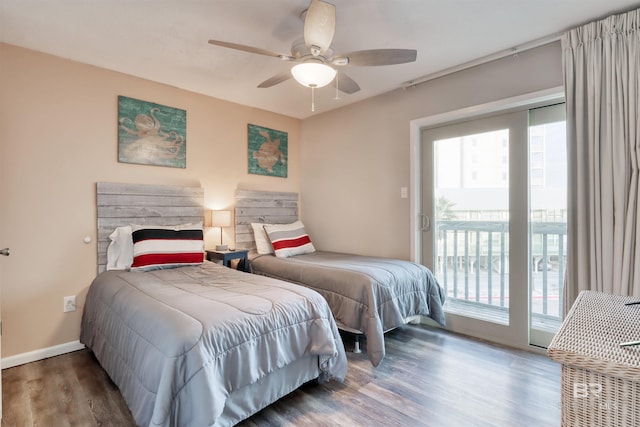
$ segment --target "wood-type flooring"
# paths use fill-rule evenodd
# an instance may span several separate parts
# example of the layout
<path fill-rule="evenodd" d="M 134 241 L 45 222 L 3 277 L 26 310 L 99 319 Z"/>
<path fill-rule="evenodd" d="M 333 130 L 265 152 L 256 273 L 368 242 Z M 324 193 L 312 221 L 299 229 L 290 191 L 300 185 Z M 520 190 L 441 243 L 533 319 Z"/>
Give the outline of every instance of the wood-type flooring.
<path fill-rule="evenodd" d="M 386 358 L 375 369 L 363 354 L 353 354 L 353 335 L 343 334 L 349 360 L 349 369 L 344 385 L 333 381 L 326 384 L 308 383 L 238 425 L 245 426 L 466 426 L 532 427 L 560 426 L 560 366 L 543 355 L 503 347 L 422 325 L 407 325 L 386 334 Z M 47 426 L 112 426 L 125 427 L 135 425 L 123 398 L 89 350 L 83 350 L 7 369 L 2 372 L 3 412 L 2 427 Z M 362 347 L 366 352 L 366 341 L 361 341 Z"/>

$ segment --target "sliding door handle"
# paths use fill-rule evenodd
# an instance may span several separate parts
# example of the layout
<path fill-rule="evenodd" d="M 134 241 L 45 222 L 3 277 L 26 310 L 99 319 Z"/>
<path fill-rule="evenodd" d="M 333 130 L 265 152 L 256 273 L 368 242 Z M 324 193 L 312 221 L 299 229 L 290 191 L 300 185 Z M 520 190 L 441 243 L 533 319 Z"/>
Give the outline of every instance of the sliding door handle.
<path fill-rule="evenodd" d="M 424 232 L 430 231 L 430 218 L 429 216 L 424 214 L 420 214 L 420 229 L 423 233 Z"/>

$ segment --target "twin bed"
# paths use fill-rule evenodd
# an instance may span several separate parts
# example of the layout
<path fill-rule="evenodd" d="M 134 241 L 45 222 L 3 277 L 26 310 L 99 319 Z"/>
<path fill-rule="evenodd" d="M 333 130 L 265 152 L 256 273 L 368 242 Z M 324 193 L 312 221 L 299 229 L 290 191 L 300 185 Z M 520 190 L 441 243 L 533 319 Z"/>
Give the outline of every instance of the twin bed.
<path fill-rule="evenodd" d="M 402 260 L 360 256 L 349 254 L 320 251 L 316 251 L 312 253 L 285 258 L 280 258 L 268 254 L 251 257 L 250 266 L 253 273 L 302 285 L 318 292 L 326 299 L 340 329 L 356 334 L 356 340 L 360 334 L 366 336 L 368 358 L 374 366 L 379 366 L 385 355 L 384 333 L 412 321 L 419 321 L 420 315 L 431 318 L 444 326 L 444 313 L 442 309 L 444 294 L 429 270 L 420 265 Z M 356 341 L 356 351 L 360 350 Z"/>
<path fill-rule="evenodd" d="M 443 326 L 445 321 L 443 306 L 446 296 L 431 271 L 422 265 L 404 260 L 362 256 L 316 250 L 307 246 L 312 243 L 302 223 L 298 222 L 298 193 L 237 190 L 236 195 L 236 246 L 254 252 L 250 259 L 250 268 L 253 273 L 283 280 L 305 286 L 318 292 L 327 300 L 340 329 L 356 334 L 356 351 L 358 351 L 358 333 L 367 337 L 367 354 L 372 364 L 376 367 L 385 356 L 384 333 L 423 316 L 431 319 Z M 291 255 L 294 249 L 288 248 L 284 250 L 286 257 L 277 256 L 269 252 L 265 239 L 284 237 L 278 230 L 288 230 L 284 238 L 297 239 L 300 254 Z M 288 228 L 273 226 L 269 224 L 299 224 Z M 262 236 L 260 226 L 271 232 L 268 236 Z"/>
<path fill-rule="evenodd" d="M 251 256 L 250 265 L 255 274 L 248 274 L 202 260 L 203 189 L 188 187 L 97 183 L 98 240 L 98 275 L 89 288 L 84 309 L 80 339 L 93 353 L 120 390 L 138 425 L 168 426 L 179 425 L 223 426 L 236 424 L 309 381 L 344 380 L 348 365 L 339 329 L 366 334 L 369 359 L 376 366 L 384 356 L 384 332 L 404 324 L 407 319 L 419 314 L 443 323 L 443 292 L 427 268 L 411 262 L 313 251 L 306 254 L 282 258 L 271 255 Z M 250 192 L 236 192 L 236 248 L 256 247 L 250 223 L 292 223 L 297 219 L 297 193 Z"/>
<path fill-rule="evenodd" d="M 178 247 L 187 252 L 194 245 L 193 230 L 203 218 L 202 189 L 195 188 L 97 183 L 98 223 L 98 275 L 90 287 L 85 302 L 80 339 L 93 353 L 120 390 L 137 424 L 147 426 L 227 426 L 239 422 L 309 381 L 343 380 L 346 374 L 347 362 L 341 338 L 327 302 L 315 291 L 285 282 L 237 271 L 206 261 L 198 263 L 188 256 L 164 258 Z M 175 262 L 172 267 L 147 271 L 148 262 L 132 268 L 143 271 L 107 270 L 107 265 L 118 263 L 107 259 L 112 235 L 116 243 L 132 222 L 140 228 L 146 232 L 178 237 L 179 241 L 155 240 L 150 250 L 137 252 L 134 242 L 133 266 L 152 251 L 154 263 Z M 177 224 L 182 227 L 162 227 Z"/>

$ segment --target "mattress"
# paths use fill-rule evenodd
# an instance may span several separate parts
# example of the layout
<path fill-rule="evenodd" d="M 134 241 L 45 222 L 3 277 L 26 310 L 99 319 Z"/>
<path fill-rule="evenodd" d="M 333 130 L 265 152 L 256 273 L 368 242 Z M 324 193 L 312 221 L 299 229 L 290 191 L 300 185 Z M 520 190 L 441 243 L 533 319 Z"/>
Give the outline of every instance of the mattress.
<path fill-rule="evenodd" d="M 97 276 L 89 288 L 84 309 L 80 339 L 95 355 L 120 390 L 138 425 L 169 426 L 187 426 L 231 425 L 243 419 L 312 378 L 342 381 L 346 375 L 347 361 L 336 323 L 323 297 L 312 290 L 280 281 L 236 271 L 210 262 L 201 265 L 146 272 L 108 271 Z M 272 384 L 268 381 L 271 376 L 278 380 Z M 290 366 L 294 369 L 289 376 L 287 370 Z M 234 400 L 234 395 L 245 396 Z"/>
<path fill-rule="evenodd" d="M 251 256 L 250 265 L 253 273 L 280 279 L 311 288 L 321 294 L 327 301 L 339 326 L 344 329 L 360 331 L 366 335 L 368 356 L 373 365 L 377 366 L 385 356 L 384 333 L 404 324 L 407 318 L 418 315 L 429 317 L 441 325 L 445 324 L 443 306 L 445 299 L 444 291 L 430 270 L 422 265 L 404 260 L 373 257 L 322 251 L 316 251 L 312 253 L 285 258 L 280 258 L 270 254 Z"/>

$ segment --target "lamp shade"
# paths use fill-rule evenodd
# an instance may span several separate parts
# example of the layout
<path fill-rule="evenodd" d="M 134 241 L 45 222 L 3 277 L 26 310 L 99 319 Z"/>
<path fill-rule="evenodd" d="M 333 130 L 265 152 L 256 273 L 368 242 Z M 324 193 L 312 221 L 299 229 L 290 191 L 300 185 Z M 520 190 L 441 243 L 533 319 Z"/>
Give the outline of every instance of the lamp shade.
<path fill-rule="evenodd" d="M 305 86 L 313 88 L 319 88 L 327 85 L 335 78 L 337 71 L 331 67 L 323 63 L 317 62 L 306 62 L 295 65 L 291 70 L 292 75 L 296 81 Z"/>
<path fill-rule="evenodd" d="M 231 211 L 221 210 L 212 210 L 211 213 L 211 227 L 229 227 L 231 224 Z"/>

